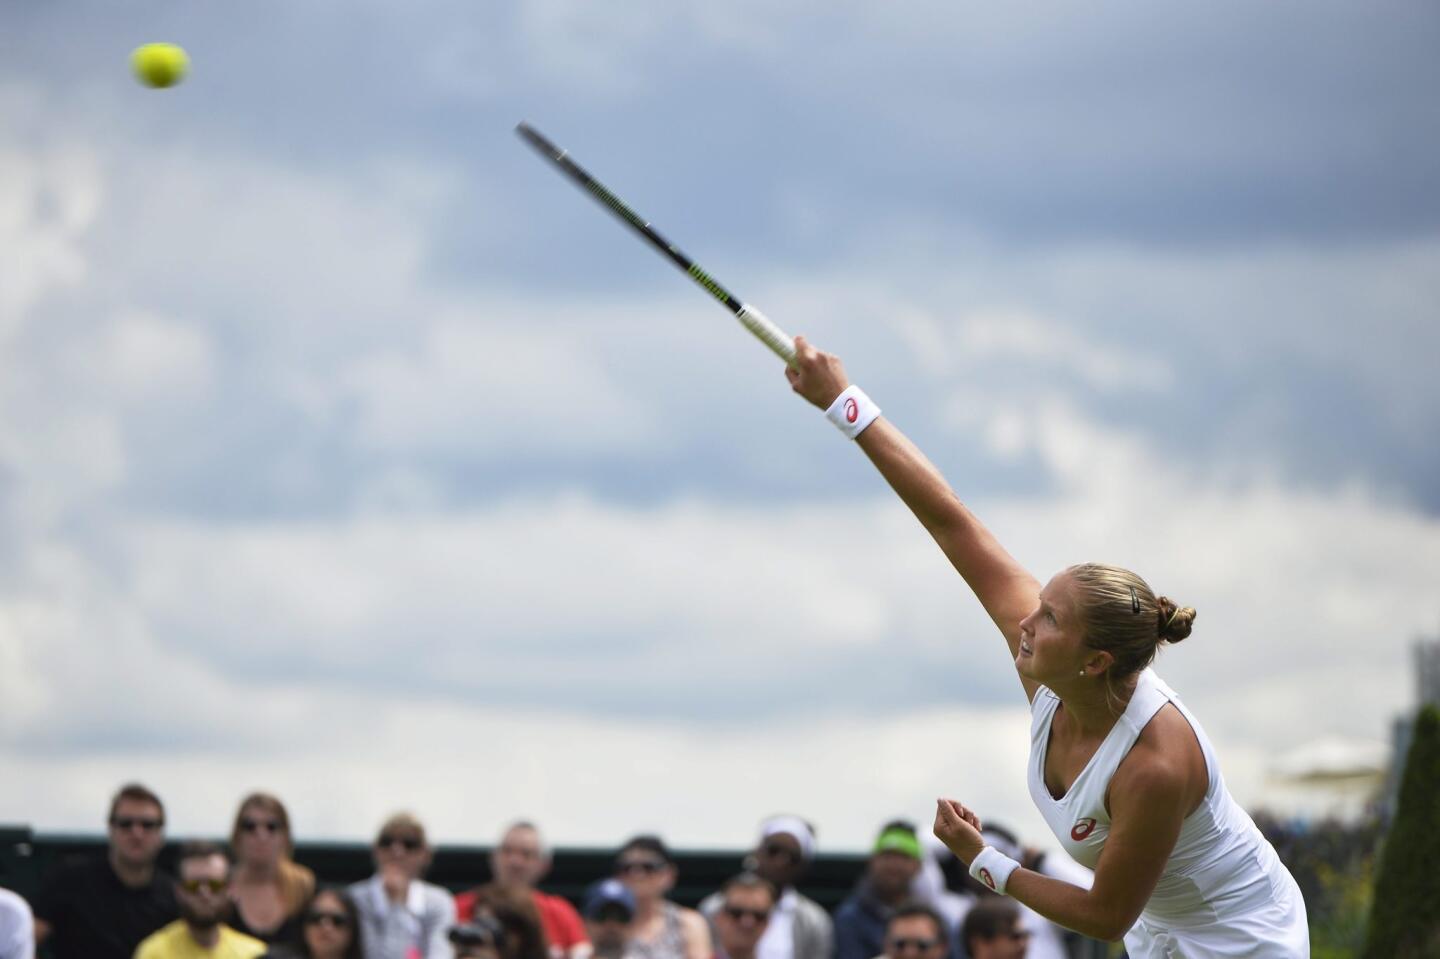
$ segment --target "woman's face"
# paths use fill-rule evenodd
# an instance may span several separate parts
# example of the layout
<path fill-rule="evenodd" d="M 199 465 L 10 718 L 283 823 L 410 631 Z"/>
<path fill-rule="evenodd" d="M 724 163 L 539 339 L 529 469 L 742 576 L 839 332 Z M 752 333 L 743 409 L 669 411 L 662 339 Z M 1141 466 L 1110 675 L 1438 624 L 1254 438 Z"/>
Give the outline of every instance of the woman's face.
<path fill-rule="evenodd" d="M 375 848 L 375 859 L 377 866 L 382 872 L 392 868 L 413 880 L 419 878 L 428 862 L 429 851 L 426 847 L 422 838 L 415 832 L 401 828 L 386 830 L 378 837 Z"/>
<path fill-rule="evenodd" d="M 315 897 L 304 917 L 304 936 L 311 955 L 317 957 L 338 957 L 344 955 L 355 934 L 349 915 L 338 895 L 330 892 L 322 892 Z"/>
<path fill-rule="evenodd" d="M 617 862 L 617 876 L 631 891 L 637 900 L 652 901 L 662 898 L 673 886 L 676 878 L 674 867 L 654 851 L 638 848 L 632 848 L 622 852 Z"/>
<path fill-rule="evenodd" d="M 1041 591 L 1038 606 L 1021 621 L 1019 650 L 1016 659 L 1016 670 L 1024 677 L 1052 687 L 1055 681 L 1067 681 L 1077 678 L 1081 668 L 1096 652 L 1084 646 L 1073 600 L 1073 586 L 1068 572 L 1060 572 Z"/>
<path fill-rule="evenodd" d="M 262 805 L 252 804 L 242 808 L 238 820 L 236 855 L 242 862 L 272 865 L 280 859 L 287 849 L 289 838 L 285 830 L 282 819 L 273 811 Z"/>

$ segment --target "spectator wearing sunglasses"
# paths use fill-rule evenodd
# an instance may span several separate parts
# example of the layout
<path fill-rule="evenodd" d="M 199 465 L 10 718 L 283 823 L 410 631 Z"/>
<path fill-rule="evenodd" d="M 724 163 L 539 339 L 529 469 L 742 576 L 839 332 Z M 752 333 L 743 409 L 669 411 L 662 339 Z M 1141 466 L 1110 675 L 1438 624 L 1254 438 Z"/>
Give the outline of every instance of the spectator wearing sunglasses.
<path fill-rule="evenodd" d="M 450 929 L 448 937 L 453 947 L 453 959 L 506 959 L 506 934 L 500 923 L 486 915 L 480 914 Z"/>
<path fill-rule="evenodd" d="M 1032 934 L 1023 927 L 1020 912 L 1015 900 L 999 896 L 990 896 L 979 901 L 967 914 L 961 928 L 961 940 L 970 959 L 1025 959 Z"/>
<path fill-rule="evenodd" d="M 836 959 L 872 959 L 883 951 L 887 924 L 899 905 L 909 899 L 912 883 L 921 872 L 922 851 L 915 827 L 909 822 L 898 820 L 885 824 L 880 831 L 863 875 L 853 893 L 837 908 L 835 916 Z"/>
<path fill-rule="evenodd" d="M 949 950 L 949 938 L 944 920 L 932 906 L 916 901 L 910 901 L 902 904 L 894 910 L 886 926 L 883 959 L 945 959 Z"/>
<path fill-rule="evenodd" d="M 775 886 L 755 873 L 744 873 L 727 881 L 720 891 L 721 903 L 714 916 L 713 922 L 717 940 L 716 959 L 757 959 L 757 948 L 773 915 L 777 899 Z"/>
<path fill-rule="evenodd" d="M 636 959 L 629 949 L 630 939 L 629 929 L 636 910 L 635 898 L 627 886 L 612 876 L 593 884 L 586 890 L 582 911 L 588 937 L 593 946 L 593 959 Z"/>
<path fill-rule="evenodd" d="M 300 934 L 295 941 L 275 947 L 261 959 L 363 959 L 359 914 L 352 899 L 343 890 L 332 887 L 323 887 L 316 892 L 301 911 Z"/>
<path fill-rule="evenodd" d="M 757 847 L 745 859 L 745 868 L 771 883 L 780 894 L 757 948 L 758 959 L 832 959 L 834 947 L 834 929 L 830 915 L 820 904 L 800 893 L 795 886 L 814 859 L 816 847 L 814 828 L 793 814 L 770 817 L 762 823 Z M 702 913 L 713 923 L 724 898 L 719 892 L 705 899 L 700 906 Z"/>
<path fill-rule="evenodd" d="M 105 858 L 65 865 L 48 880 L 32 903 L 36 944 L 47 944 L 52 959 L 130 959 L 140 941 L 179 916 L 173 884 L 155 865 L 164 843 L 164 807 L 157 795 L 145 787 L 134 783 L 123 786 L 111 800 L 108 822 L 108 849 Z"/>
<path fill-rule="evenodd" d="M 264 942 L 230 928 L 226 922 L 232 911 L 229 877 L 230 865 L 224 849 L 213 843 L 195 841 L 182 845 L 177 860 L 178 877 L 175 887 L 181 918 L 165 926 L 145 939 L 135 951 L 134 959 L 257 959 L 268 950 Z"/>
<path fill-rule="evenodd" d="M 301 912 L 315 889 L 314 873 L 292 861 L 293 847 L 289 817 L 283 804 L 273 795 L 257 792 L 242 799 L 233 824 L 230 843 L 237 859 L 232 878 L 232 897 L 234 901 L 233 928 L 270 943 L 295 940 L 299 934 Z"/>
<path fill-rule="evenodd" d="M 352 885 L 349 890 L 361 917 L 363 954 L 366 959 L 448 959 L 452 951 L 446 935 L 455 917 L 454 899 L 447 890 L 420 879 L 433 857 L 423 827 L 413 815 L 403 812 L 388 819 L 378 833 L 374 848 L 377 871 L 371 878 Z"/>
<path fill-rule="evenodd" d="M 662 840 L 652 835 L 642 835 L 632 839 L 622 847 L 616 859 L 616 876 L 629 888 L 637 904 L 631 928 L 631 947 L 638 959 L 712 959 L 713 949 L 709 926 L 699 912 L 679 906 L 664 897 L 675 885 L 677 874 L 673 858 Z"/>

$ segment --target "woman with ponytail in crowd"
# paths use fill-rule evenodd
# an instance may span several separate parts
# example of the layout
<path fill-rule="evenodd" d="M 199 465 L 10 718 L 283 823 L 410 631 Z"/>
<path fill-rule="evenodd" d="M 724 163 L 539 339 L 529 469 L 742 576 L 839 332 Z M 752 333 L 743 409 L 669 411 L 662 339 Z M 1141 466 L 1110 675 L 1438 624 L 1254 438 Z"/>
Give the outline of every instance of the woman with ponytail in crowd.
<path fill-rule="evenodd" d="M 1116 567 L 1090 563 L 1064 569 L 1043 585 L 1018 564 L 966 507 L 932 464 L 847 377 L 841 361 L 797 337 L 795 363 L 785 370 L 791 385 L 858 445 L 938 544 L 1004 636 L 1032 711 L 1029 791 L 1065 851 L 1095 872 L 1089 890 L 1033 872 L 983 842 L 980 819 L 955 800 L 939 799 L 934 833 L 990 888 L 1014 898 L 1052 921 L 1099 940 L 1123 939 L 1131 959 L 1190 956 L 1308 957 L 1306 911 L 1299 889 L 1269 844 L 1225 788 L 1214 752 L 1195 718 L 1149 667 L 1159 646 L 1189 637 L 1196 612 L 1155 593 L 1137 574 Z"/>
<path fill-rule="evenodd" d="M 315 878 L 311 870 L 292 861 L 293 841 L 288 813 L 279 799 L 268 793 L 256 792 L 243 799 L 232 827 L 231 844 L 236 859 L 231 882 L 233 905 L 231 925 L 239 931 L 269 943 L 292 940 L 300 934 L 300 917 L 315 888 Z"/>

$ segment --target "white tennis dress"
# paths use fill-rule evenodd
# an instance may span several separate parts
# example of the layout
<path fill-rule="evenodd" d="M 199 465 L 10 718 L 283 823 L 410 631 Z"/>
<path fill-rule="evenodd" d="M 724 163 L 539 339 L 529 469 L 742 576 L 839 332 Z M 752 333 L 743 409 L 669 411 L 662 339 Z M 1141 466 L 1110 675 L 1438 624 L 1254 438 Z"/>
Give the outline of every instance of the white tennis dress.
<path fill-rule="evenodd" d="M 1174 704 L 1193 729 L 1205 759 L 1210 781 L 1202 804 L 1183 821 L 1180 836 L 1147 905 L 1123 942 L 1131 959 L 1222 957 L 1308 957 L 1310 953 L 1306 909 L 1298 887 L 1264 836 L 1226 790 L 1213 749 L 1201 727 L 1170 688 L 1149 668 L 1142 671 L 1129 705 L 1063 798 L 1054 799 L 1044 784 L 1044 766 L 1052 720 L 1060 701 L 1049 688 L 1039 687 L 1032 703 L 1031 751 L 1027 778 L 1032 798 L 1062 846 L 1077 862 L 1094 869 L 1108 836 L 1111 820 L 1103 802 L 1112 776 L 1149 721 L 1168 701 Z"/>

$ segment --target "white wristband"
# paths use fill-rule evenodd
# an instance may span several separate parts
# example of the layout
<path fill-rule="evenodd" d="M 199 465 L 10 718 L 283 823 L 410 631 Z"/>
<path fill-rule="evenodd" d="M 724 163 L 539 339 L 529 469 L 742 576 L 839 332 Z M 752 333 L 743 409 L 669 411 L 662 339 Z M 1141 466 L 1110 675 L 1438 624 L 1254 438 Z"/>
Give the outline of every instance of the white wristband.
<path fill-rule="evenodd" d="M 969 868 L 970 875 L 999 894 L 1005 894 L 1009 877 L 1021 864 L 990 846 L 986 846 L 975 858 Z"/>
<path fill-rule="evenodd" d="M 855 440 L 881 413 L 880 408 L 857 386 L 852 384 L 839 394 L 826 411 L 827 418 L 849 438 Z"/>

